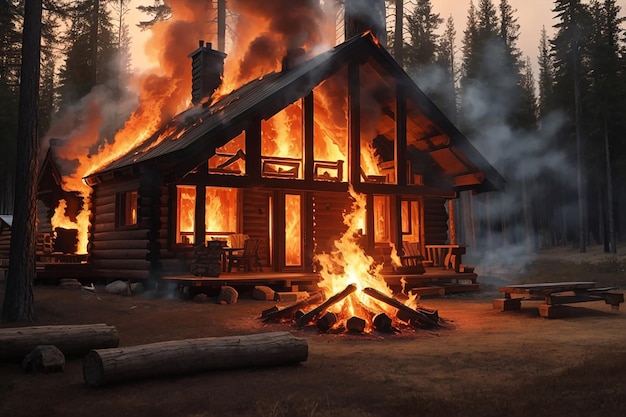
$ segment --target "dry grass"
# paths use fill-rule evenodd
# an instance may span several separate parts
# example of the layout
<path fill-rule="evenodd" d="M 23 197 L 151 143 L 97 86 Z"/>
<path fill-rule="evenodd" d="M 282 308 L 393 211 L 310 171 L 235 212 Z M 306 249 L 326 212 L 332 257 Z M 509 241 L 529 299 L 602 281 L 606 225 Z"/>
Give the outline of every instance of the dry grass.
<path fill-rule="evenodd" d="M 626 382 L 624 378 L 626 371 L 626 355 L 591 357 L 555 376 L 540 376 L 512 388 L 506 387 L 496 390 L 486 390 L 479 387 L 470 387 L 460 392 L 451 392 L 445 397 L 437 396 L 427 392 L 408 391 L 390 386 L 387 393 L 380 393 L 380 398 L 373 397 L 370 403 L 345 405 L 347 404 L 318 403 L 306 396 L 293 396 L 282 401 L 269 404 L 259 403 L 257 407 L 249 416 L 275 417 L 358 417 L 378 416 L 461 417 L 579 417 L 620 417 L 626 415 Z M 382 397 L 386 397 L 387 401 L 381 401 Z"/>

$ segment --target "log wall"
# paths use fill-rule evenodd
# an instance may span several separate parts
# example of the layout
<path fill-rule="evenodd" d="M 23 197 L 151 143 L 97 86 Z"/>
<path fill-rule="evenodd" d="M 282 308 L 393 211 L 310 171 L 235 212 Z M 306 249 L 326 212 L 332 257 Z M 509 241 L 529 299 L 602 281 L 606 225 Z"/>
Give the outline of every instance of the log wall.
<path fill-rule="evenodd" d="M 8 260 L 10 255 L 10 247 L 11 233 L 11 229 L 5 226 L 0 229 L 0 259 L 4 259 Z"/>
<path fill-rule="evenodd" d="M 313 195 L 314 219 L 314 225 L 313 232 L 315 248 L 314 251 L 317 254 L 334 250 L 334 241 L 338 239 L 347 228 L 343 222 L 343 214 L 351 209 L 352 201 L 348 193 L 315 192 Z"/>
<path fill-rule="evenodd" d="M 102 183 L 95 186 L 91 199 L 92 215 L 90 258 L 94 272 L 97 276 L 109 279 L 145 279 L 150 277 L 149 242 L 149 220 L 142 216 L 142 201 L 138 197 L 138 226 L 119 228 L 116 224 L 116 194 L 120 192 L 140 189 L 138 180 L 129 180 L 131 181 Z"/>
<path fill-rule="evenodd" d="M 259 249 L 259 255 L 262 266 L 268 266 L 272 264 L 270 257 L 270 248 L 269 241 L 270 237 L 269 222 L 269 199 L 274 195 L 272 191 L 243 189 L 243 210 L 242 212 L 243 222 L 240 226 L 243 233 L 249 235 L 250 238 L 258 238 L 262 240 Z"/>
<path fill-rule="evenodd" d="M 424 198 L 424 219 L 423 223 L 424 237 L 424 244 L 446 244 L 448 237 L 448 215 L 446 209 L 446 200 L 439 198 Z"/>

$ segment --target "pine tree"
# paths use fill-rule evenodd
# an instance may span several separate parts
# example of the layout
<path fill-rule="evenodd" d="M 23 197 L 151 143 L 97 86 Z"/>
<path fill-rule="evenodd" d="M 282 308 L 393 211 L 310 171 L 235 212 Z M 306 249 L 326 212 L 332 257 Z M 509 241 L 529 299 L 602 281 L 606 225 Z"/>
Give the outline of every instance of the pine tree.
<path fill-rule="evenodd" d="M 2 312 L 2 320 L 10 322 L 29 322 L 34 319 L 33 290 L 36 272 L 35 258 L 36 244 L 37 185 L 39 165 L 37 123 L 40 64 L 40 52 L 42 7 L 41 0 L 26 0 L 25 4 L 20 79 L 20 91 L 18 125 L 18 157 L 16 165 L 16 177 L 18 186 L 15 193 L 15 204 L 11 238 L 9 268 L 6 280 L 6 288 Z"/>
<path fill-rule="evenodd" d="M 538 86 L 539 90 L 539 115 L 540 119 L 548 116 L 550 112 L 556 108 L 553 103 L 553 91 L 554 79 L 553 62 L 550 50 L 550 46 L 545 27 L 542 27 L 540 38 L 538 62 L 539 72 Z"/>
<path fill-rule="evenodd" d="M 88 94 L 95 85 L 106 83 L 117 79 L 117 69 L 109 63 L 115 62 L 116 52 L 116 40 L 108 8 L 100 6 L 100 0 L 91 0 L 87 2 L 76 5 L 70 12 L 69 30 L 65 37 L 66 49 L 66 59 L 60 70 L 60 105 L 62 109 Z"/>
<path fill-rule="evenodd" d="M 557 33 L 552 42 L 555 68 L 555 80 L 554 95 L 556 102 L 565 112 L 568 118 L 563 130 L 561 144 L 564 150 L 571 152 L 576 163 L 577 179 L 577 196 L 578 214 L 577 239 L 580 251 L 585 253 L 587 241 L 587 203 L 586 198 L 587 178 L 585 155 L 586 150 L 583 120 L 583 92 L 587 92 L 587 71 L 585 58 L 589 55 L 586 48 L 588 44 L 591 25 L 591 18 L 587 7 L 578 0 L 556 0 L 554 10 L 559 21 L 555 26 Z M 570 138 L 574 138 L 574 145 L 572 149 Z"/>
<path fill-rule="evenodd" d="M 478 40 L 478 23 L 476 13 L 476 9 L 473 0 L 470 0 L 470 4 L 467 19 L 467 26 L 464 32 L 464 36 L 462 42 L 462 51 L 463 55 L 462 66 L 462 85 L 467 80 L 473 79 L 478 74 L 478 65 L 479 59 L 477 58 Z"/>
<path fill-rule="evenodd" d="M 153 0 L 153 4 L 147 6 L 141 5 L 137 6 L 137 9 L 146 14 L 152 16 L 152 19 L 148 21 L 141 21 L 138 25 L 139 29 L 145 30 L 150 28 L 156 23 L 160 21 L 164 21 L 170 18 L 172 11 L 171 9 L 164 0 Z"/>
<path fill-rule="evenodd" d="M 0 146 L 2 150 L 0 157 L 0 213 L 13 213 L 13 192 L 15 180 L 16 141 L 17 127 L 17 112 L 19 88 L 20 52 L 21 43 L 19 22 L 20 18 L 15 2 L 8 0 L 0 0 L 0 104 L 3 110 L 0 114 Z"/>
<path fill-rule="evenodd" d="M 439 26 L 443 21 L 440 15 L 432 12 L 432 6 L 430 0 L 418 0 L 417 4 L 412 13 L 407 16 L 408 31 L 410 38 L 410 46 L 405 49 L 404 54 L 404 58 L 405 66 L 409 74 L 415 74 L 425 67 L 431 65 L 435 62 L 438 39 L 436 32 Z"/>
<path fill-rule="evenodd" d="M 588 153 L 591 167 L 595 167 L 600 172 L 594 177 L 606 179 L 597 189 L 604 189 L 605 200 L 599 207 L 605 207 L 606 213 L 599 213 L 598 225 L 600 229 L 597 233 L 603 239 L 606 252 L 616 252 L 616 238 L 613 208 L 613 172 L 611 158 L 612 150 L 622 148 L 617 146 L 621 138 L 624 127 L 621 116 L 626 106 L 624 96 L 626 92 L 623 81 L 623 70 L 620 55 L 619 37 L 622 31 L 619 26 L 624 22 L 624 18 L 618 18 L 619 8 L 614 0 L 605 0 L 601 3 L 595 0 L 589 4 L 594 26 L 589 47 L 590 66 L 593 70 L 590 74 L 590 89 L 588 106 L 592 116 L 589 120 L 589 140 L 592 151 Z M 600 174 L 602 170 L 600 167 L 604 167 L 604 175 Z"/>
<path fill-rule="evenodd" d="M 457 72 L 455 56 L 456 52 L 455 41 L 456 43 L 456 32 L 453 19 L 451 16 L 446 20 L 446 26 L 437 46 L 437 52 L 436 65 L 442 70 L 442 76 L 439 105 L 443 112 L 454 122 L 457 120 L 457 102 L 456 79 Z"/>

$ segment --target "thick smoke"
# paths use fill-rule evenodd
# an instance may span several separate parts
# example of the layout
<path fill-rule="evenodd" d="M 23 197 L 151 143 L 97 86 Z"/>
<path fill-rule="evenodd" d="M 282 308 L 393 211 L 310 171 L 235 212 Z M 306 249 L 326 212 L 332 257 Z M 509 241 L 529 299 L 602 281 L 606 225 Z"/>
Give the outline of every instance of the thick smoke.
<path fill-rule="evenodd" d="M 554 139 L 565 122 L 563 115 L 557 112 L 543 119 L 539 130 L 516 129 L 509 124 L 510 117 L 520 106 L 516 93 L 516 80 L 504 67 L 504 52 L 499 44 L 493 43 L 487 45 L 481 67 L 486 75 L 487 83 L 473 80 L 462 88 L 462 121 L 457 123 L 480 153 L 504 176 L 507 182 L 506 190 L 461 198 L 463 209 L 456 212 L 456 216 L 466 223 L 468 219 L 463 210 L 471 210 L 471 216 L 478 227 L 475 240 L 457 229 L 458 243 L 471 245 L 466 262 L 478 265 L 482 272 L 508 265 L 519 266 L 520 262 L 532 260 L 534 252 L 544 244 L 542 235 L 527 235 L 529 228 L 526 210 L 549 203 L 542 200 L 547 195 L 545 187 L 550 183 L 560 184 L 563 189 L 573 189 L 576 169 L 564 151 L 553 147 Z M 439 68 L 432 67 L 422 71 L 415 78 L 417 84 L 428 94 L 436 95 L 441 89 L 443 77 Z M 575 206 L 556 208 L 562 215 L 575 217 L 577 210 Z"/>
<path fill-rule="evenodd" d="M 281 62 L 287 51 L 301 48 L 308 52 L 315 50 L 322 44 L 332 45 L 331 37 L 324 33 L 327 20 L 319 1 L 307 0 L 277 0 L 266 2 L 261 2 L 254 0 L 232 0 L 229 5 L 234 13 L 239 14 L 239 21 L 235 28 L 236 35 L 232 49 L 229 53 L 225 66 L 226 78 L 231 77 L 239 85 L 272 71 L 280 69 Z"/>

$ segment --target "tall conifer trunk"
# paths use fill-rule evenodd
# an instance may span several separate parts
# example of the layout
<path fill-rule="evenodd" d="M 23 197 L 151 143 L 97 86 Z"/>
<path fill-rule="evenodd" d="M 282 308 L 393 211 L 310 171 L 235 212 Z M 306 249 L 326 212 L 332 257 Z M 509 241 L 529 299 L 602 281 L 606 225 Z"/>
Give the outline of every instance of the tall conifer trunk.
<path fill-rule="evenodd" d="M 40 67 L 40 51 L 42 4 L 42 0 L 25 0 L 21 69 L 17 148 L 15 200 L 11 239 L 10 258 L 2 315 L 3 321 L 13 322 L 22 321 L 28 322 L 34 320 L 33 299 L 33 289 L 36 272 L 35 258 L 36 244 L 37 184 L 39 167 L 38 156 L 38 106 Z"/>

